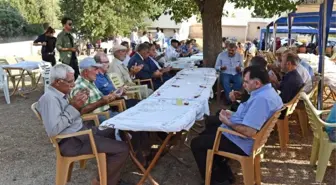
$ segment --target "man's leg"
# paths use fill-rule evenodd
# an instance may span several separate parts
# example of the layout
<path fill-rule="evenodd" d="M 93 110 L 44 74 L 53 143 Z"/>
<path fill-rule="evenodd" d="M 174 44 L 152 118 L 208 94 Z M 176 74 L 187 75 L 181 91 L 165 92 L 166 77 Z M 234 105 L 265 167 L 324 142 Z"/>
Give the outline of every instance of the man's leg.
<path fill-rule="evenodd" d="M 78 60 L 76 59 L 71 59 L 70 64 L 70 66 L 74 69 L 75 75 L 74 73 L 75 79 L 77 79 L 80 73 L 79 70 L 78 64 Z"/>
<path fill-rule="evenodd" d="M 233 76 L 232 77 L 233 86 L 233 90 L 238 91 L 240 91 L 242 87 L 242 77 L 240 73 L 237 74 Z"/>
<path fill-rule="evenodd" d="M 202 135 L 197 137 L 192 140 L 191 145 L 191 149 L 193 153 L 196 162 L 198 166 L 200 172 L 203 179 L 205 178 L 206 160 L 207 154 L 207 150 L 213 148 L 213 146 L 215 138 L 215 134 L 211 134 L 213 135 Z M 214 166 L 220 163 L 222 158 L 216 155 L 214 156 L 213 165 L 213 169 L 211 178 L 213 182 L 223 182 L 232 178 L 232 173 L 230 168 L 226 163 L 222 163 L 220 167 L 218 167 Z M 244 152 L 237 146 L 228 139 L 223 135 L 222 135 L 220 143 L 219 150 L 223 151 L 237 154 L 242 155 L 244 155 Z"/>
<path fill-rule="evenodd" d="M 230 82 L 231 82 L 232 75 L 223 73 L 221 75 L 221 83 L 224 90 L 225 95 L 226 99 L 226 102 L 229 104 L 231 104 L 231 101 L 229 97 L 229 93 L 231 92 L 231 86 Z"/>
<path fill-rule="evenodd" d="M 101 131 L 93 128 L 95 143 L 97 147 L 98 153 L 105 153 L 107 158 L 107 179 L 108 185 L 117 185 L 120 178 L 120 171 L 127 159 L 129 150 L 127 145 L 125 142 L 119 141 L 114 140 L 114 129 L 108 129 Z M 60 148 L 63 156 L 75 156 L 79 155 L 92 154 L 92 150 L 90 142 L 88 136 L 82 136 L 78 137 L 75 137 L 68 139 L 60 145 Z"/>

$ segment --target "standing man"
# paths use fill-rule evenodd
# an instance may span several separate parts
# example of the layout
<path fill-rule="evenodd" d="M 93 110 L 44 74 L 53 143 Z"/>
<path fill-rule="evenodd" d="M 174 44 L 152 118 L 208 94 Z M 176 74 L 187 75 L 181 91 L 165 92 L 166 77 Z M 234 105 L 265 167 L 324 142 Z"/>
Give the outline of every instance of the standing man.
<path fill-rule="evenodd" d="M 72 19 L 68 18 L 69 17 L 64 17 L 61 21 L 61 22 L 63 26 L 63 30 L 62 32 L 58 34 L 57 38 L 56 47 L 60 54 L 60 62 L 61 62 L 70 66 L 74 69 L 75 73 L 74 72 L 75 78 L 76 80 L 79 74 L 78 62 L 76 54 L 77 50 L 78 51 L 76 47 L 75 48 L 74 38 L 71 33 L 72 27 Z"/>
<path fill-rule="evenodd" d="M 147 42 L 149 42 L 149 39 L 147 35 L 147 31 L 145 31 L 144 30 L 143 35 L 144 36 L 140 37 L 140 44 Z"/>
<path fill-rule="evenodd" d="M 138 34 L 138 29 L 136 26 L 132 31 L 130 38 L 130 39 L 132 50 L 135 50 L 135 48 L 139 41 Z"/>
<path fill-rule="evenodd" d="M 243 66 L 243 60 L 241 55 L 236 52 L 237 47 L 235 43 L 230 43 L 228 46 L 227 51 L 224 51 L 219 54 L 216 61 L 215 68 L 221 72 L 220 76 L 220 80 L 225 94 L 227 104 L 230 105 L 231 101 L 229 97 L 229 93 L 233 90 L 237 91 L 241 90 L 242 84 L 242 77 L 241 73 Z M 231 83 L 233 84 L 231 89 Z"/>

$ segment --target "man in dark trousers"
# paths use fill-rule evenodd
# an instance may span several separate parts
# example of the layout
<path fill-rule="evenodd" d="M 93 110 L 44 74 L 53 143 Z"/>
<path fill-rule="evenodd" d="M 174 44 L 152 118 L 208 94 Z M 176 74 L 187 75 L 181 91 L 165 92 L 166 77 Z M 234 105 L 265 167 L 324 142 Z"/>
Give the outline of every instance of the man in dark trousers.
<path fill-rule="evenodd" d="M 75 79 L 77 79 L 79 72 L 77 56 L 76 57 L 77 48 L 75 47 L 74 38 L 71 33 L 72 27 L 72 19 L 68 18 L 69 17 L 64 17 L 62 20 L 63 30 L 62 32 L 58 34 L 57 38 L 56 47 L 60 54 L 60 62 L 61 62 L 70 66 L 74 69 L 75 73 Z"/>

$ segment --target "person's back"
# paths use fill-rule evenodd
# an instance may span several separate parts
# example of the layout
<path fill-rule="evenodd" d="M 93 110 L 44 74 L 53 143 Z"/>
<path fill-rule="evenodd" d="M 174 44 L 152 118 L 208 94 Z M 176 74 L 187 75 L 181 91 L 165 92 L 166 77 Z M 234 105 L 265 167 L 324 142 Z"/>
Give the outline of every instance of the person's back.
<path fill-rule="evenodd" d="M 283 79 L 280 84 L 280 88 L 279 89 L 281 93 L 280 92 L 280 96 L 285 104 L 286 103 L 287 103 L 293 99 L 303 86 L 304 84 L 302 79 L 300 75 L 297 70 L 292 70 L 294 71 L 289 72 L 284 75 Z"/>

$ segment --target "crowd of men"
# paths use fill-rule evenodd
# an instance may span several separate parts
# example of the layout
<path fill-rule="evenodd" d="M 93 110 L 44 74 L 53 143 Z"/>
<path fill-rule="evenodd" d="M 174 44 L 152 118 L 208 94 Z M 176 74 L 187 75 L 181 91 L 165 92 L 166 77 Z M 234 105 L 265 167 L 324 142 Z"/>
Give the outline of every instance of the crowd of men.
<path fill-rule="evenodd" d="M 99 52 L 92 58 L 86 58 L 78 64 L 73 43 L 73 39 L 70 33 L 72 24 L 71 19 L 66 18 L 62 20 L 64 29 L 57 38 L 56 47 L 60 52 L 62 64 L 58 64 L 52 67 L 50 74 L 51 85 L 38 102 L 37 109 L 41 116 L 47 133 L 49 137 L 61 134 L 69 134 L 88 129 L 92 129 L 97 147 L 98 153 L 107 153 L 107 180 L 109 185 L 128 184 L 120 180 L 120 173 L 128 157 L 128 149 L 123 132 L 112 128 L 103 130 L 84 124 L 81 118 L 82 114 L 107 112 L 110 118 L 119 113 L 109 104 L 119 99 L 124 99 L 128 108 L 136 105 L 140 100 L 134 99 L 126 99 L 122 96 L 127 92 L 128 87 L 135 87 L 134 78 L 146 82 L 139 88 L 144 98 L 160 87 L 163 83 L 171 78 L 170 67 L 166 67 L 158 61 L 164 56 L 171 59 L 193 55 L 199 52 L 193 39 L 184 44 L 175 39 L 171 39 L 171 44 L 163 55 L 160 51 L 161 45 L 150 43 L 145 39 L 140 39 L 144 43 L 125 42 L 114 46 L 112 50 L 114 58 L 111 62 L 105 53 Z M 253 144 L 253 137 L 263 126 L 270 117 L 286 103 L 293 99 L 302 88 L 309 91 L 311 87 L 311 81 L 313 74 L 310 66 L 300 59 L 293 48 L 280 48 L 277 52 L 277 61 L 272 65 L 268 65 L 267 61 L 261 56 L 253 57 L 248 66 L 244 66 L 242 55 L 239 51 L 239 44 L 233 43 L 227 43 L 223 52 L 218 55 L 215 67 L 220 73 L 220 81 L 224 89 L 226 104 L 231 106 L 233 113 L 228 110 L 219 110 L 217 115 L 206 117 L 206 129 L 198 136 L 192 140 L 191 149 L 203 180 L 205 176 L 207 150 L 212 148 L 218 127 L 231 129 L 247 137 L 246 139 L 227 133 L 222 135 L 219 150 L 245 156 L 251 155 Z M 73 156 L 92 153 L 88 136 L 79 136 L 60 140 L 59 145 L 63 156 Z M 235 179 L 226 160 L 221 158 L 215 158 L 211 180 L 211 185 L 226 185 L 234 183 Z M 142 132 L 132 132 L 132 138 L 139 161 L 145 165 L 148 164 L 148 147 L 147 143 L 148 133 Z M 116 89 L 111 79 L 111 74 L 117 74 L 124 86 Z M 99 177 L 92 180 L 93 185 L 99 185 Z M 135 50 L 132 56 L 127 56 L 132 46 Z M 99 115 L 99 121 L 102 122 L 108 118 Z M 284 113 L 279 119 L 284 119 Z"/>

